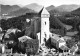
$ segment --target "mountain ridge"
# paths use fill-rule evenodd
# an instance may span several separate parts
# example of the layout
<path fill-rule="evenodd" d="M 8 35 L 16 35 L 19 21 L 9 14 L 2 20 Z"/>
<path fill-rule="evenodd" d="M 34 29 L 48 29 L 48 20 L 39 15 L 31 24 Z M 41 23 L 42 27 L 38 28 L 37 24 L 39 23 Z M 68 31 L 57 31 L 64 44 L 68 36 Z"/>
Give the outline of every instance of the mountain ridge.
<path fill-rule="evenodd" d="M 21 8 L 17 5 L 11 5 L 13 6 L 9 5 L 2 5 L 1 3 L 1 14 L 8 14 L 10 12 L 15 11 L 19 9 Z"/>
<path fill-rule="evenodd" d="M 53 5 L 51 5 L 45 8 L 49 11 L 54 9 L 56 7 Z"/>
<path fill-rule="evenodd" d="M 55 7 L 53 5 L 46 7 L 48 11 L 52 10 L 56 10 L 60 12 L 70 12 L 74 10 L 75 10 L 80 7 L 80 5 L 72 4 L 70 5 L 62 5 Z M 53 9 L 48 9 L 51 8 Z"/>
<path fill-rule="evenodd" d="M 23 7 L 24 8 L 32 9 L 33 10 L 37 12 L 41 12 L 40 11 L 43 7 L 43 6 L 36 3 L 33 3 L 29 4 Z"/>

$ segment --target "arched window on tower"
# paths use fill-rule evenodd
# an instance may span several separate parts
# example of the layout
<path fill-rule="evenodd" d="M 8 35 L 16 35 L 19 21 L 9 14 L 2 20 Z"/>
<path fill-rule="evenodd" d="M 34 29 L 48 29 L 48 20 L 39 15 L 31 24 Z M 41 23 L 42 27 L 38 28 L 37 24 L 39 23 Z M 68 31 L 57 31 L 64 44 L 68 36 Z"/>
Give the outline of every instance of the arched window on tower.
<path fill-rule="evenodd" d="M 46 21 L 45 24 L 46 26 Z"/>
<path fill-rule="evenodd" d="M 46 33 L 44 32 L 45 37 L 47 37 Z"/>

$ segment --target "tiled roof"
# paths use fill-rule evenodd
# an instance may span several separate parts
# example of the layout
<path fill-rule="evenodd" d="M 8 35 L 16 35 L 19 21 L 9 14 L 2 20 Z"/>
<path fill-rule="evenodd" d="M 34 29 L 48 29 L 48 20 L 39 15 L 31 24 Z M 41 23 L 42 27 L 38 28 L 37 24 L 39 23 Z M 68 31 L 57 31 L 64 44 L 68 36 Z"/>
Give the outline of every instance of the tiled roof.
<path fill-rule="evenodd" d="M 53 34 L 54 35 L 50 38 L 52 38 L 59 42 L 64 42 L 65 41 L 64 38 L 60 38 L 59 36 L 61 35 Z"/>
<path fill-rule="evenodd" d="M 60 49 L 64 50 L 68 50 L 70 49 L 66 46 L 61 46 Z"/>
<path fill-rule="evenodd" d="M 23 37 L 19 37 L 18 40 L 22 42 L 24 42 L 28 39 L 33 39 L 27 36 L 21 36 Z"/>

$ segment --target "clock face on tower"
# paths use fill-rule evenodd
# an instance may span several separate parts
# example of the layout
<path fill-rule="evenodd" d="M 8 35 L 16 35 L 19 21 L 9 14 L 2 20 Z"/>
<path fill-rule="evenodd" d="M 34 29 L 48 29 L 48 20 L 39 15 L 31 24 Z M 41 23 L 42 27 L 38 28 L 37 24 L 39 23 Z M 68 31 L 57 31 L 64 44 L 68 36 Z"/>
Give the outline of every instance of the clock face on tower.
<path fill-rule="evenodd" d="M 48 14 L 42 14 L 41 17 L 45 18 L 49 18 L 51 16 Z"/>

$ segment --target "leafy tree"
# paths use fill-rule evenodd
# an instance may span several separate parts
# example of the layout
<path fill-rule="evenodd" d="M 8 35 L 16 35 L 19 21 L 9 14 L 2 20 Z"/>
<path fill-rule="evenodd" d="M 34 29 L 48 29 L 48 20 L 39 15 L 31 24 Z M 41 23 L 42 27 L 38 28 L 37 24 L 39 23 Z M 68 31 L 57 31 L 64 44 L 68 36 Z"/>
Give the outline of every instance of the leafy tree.
<path fill-rule="evenodd" d="M 0 21 L 1 27 L 3 30 L 7 30 L 8 27 L 6 26 L 7 24 L 6 25 L 7 21 L 5 19 L 1 19 Z"/>
<path fill-rule="evenodd" d="M 58 24 L 60 22 L 57 22 L 57 18 L 55 18 L 52 14 L 50 17 L 50 28 L 59 29 L 62 27 Z"/>
<path fill-rule="evenodd" d="M 67 40 L 66 43 L 69 48 L 71 48 L 73 45 L 74 47 L 75 41 L 74 39 L 70 39 L 72 40 Z"/>

